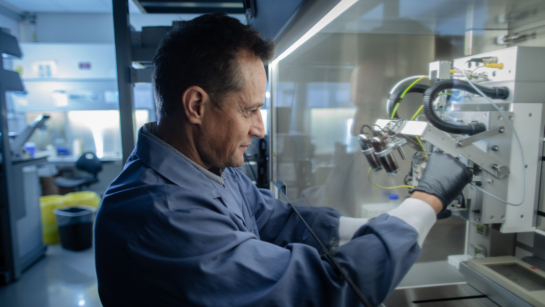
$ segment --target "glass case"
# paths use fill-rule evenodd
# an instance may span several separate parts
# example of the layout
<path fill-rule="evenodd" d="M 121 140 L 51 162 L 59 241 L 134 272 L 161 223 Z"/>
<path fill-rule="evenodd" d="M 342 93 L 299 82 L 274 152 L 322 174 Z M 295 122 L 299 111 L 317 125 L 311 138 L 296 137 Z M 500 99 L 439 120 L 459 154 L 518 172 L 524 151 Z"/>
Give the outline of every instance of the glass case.
<path fill-rule="evenodd" d="M 287 187 L 287 195 L 291 201 L 312 206 L 329 206 L 337 209 L 347 216 L 371 218 L 398 205 L 408 196 L 411 173 L 411 160 L 419 146 L 404 146 L 406 159 L 395 153 L 401 171 L 395 176 L 389 176 L 384 172 L 373 172 L 361 151 L 357 138 L 363 125 L 373 125 L 376 120 L 388 116 L 386 103 L 393 85 L 410 76 L 427 75 L 430 62 L 446 60 L 450 61 L 468 55 L 506 48 L 514 45 L 545 46 L 544 34 L 545 23 L 538 21 L 545 7 L 545 1 L 528 0 L 522 1 L 434 1 L 388 0 L 368 1 L 345 0 L 331 2 L 320 21 L 299 32 L 309 31 L 293 43 L 277 42 L 279 46 L 287 45 L 269 66 L 269 76 L 271 88 L 271 174 L 273 182 L 283 182 Z M 420 258 L 400 286 L 412 286 L 458 282 L 464 279 L 454 267 L 447 265 L 448 255 L 465 254 L 466 221 L 457 217 L 437 221 L 425 242 Z M 401 118 L 411 118 L 422 104 L 422 94 L 407 94 L 397 112 Z M 430 84 L 426 78 L 421 84 Z"/>

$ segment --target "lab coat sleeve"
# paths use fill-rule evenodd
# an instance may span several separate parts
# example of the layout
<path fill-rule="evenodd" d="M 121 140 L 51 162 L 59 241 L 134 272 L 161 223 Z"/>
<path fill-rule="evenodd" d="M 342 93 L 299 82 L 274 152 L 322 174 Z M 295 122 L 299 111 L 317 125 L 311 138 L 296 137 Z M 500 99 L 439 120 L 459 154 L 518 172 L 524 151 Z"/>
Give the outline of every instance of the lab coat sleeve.
<path fill-rule="evenodd" d="M 436 215 L 433 209 L 425 202 L 419 199 L 411 198 L 407 198 L 401 205 L 394 209 L 389 211 L 388 214 L 399 218 L 415 228 L 418 233 L 417 243 L 421 247 L 427 235 L 436 221 Z M 341 246 L 350 241 L 350 240 L 359 229 L 360 227 L 370 221 L 366 218 L 354 218 L 342 216 L 339 223 L 339 245 Z"/>
<path fill-rule="evenodd" d="M 276 199 L 270 190 L 262 189 L 258 189 L 246 176 L 236 169 L 239 182 L 239 186 L 246 199 L 255 218 L 258 228 L 261 240 L 281 246 L 285 246 L 290 243 L 302 243 L 313 246 L 321 252 L 321 248 L 304 224 L 291 207 L 289 203 Z M 333 208 L 325 207 L 310 207 L 302 205 L 296 205 L 298 211 L 320 239 L 326 246 L 333 247 L 337 246 L 339 241 L 339 219 L 342 214 Z"/>
<path fill-rule="evenodd" d="M 201 208 L 194 208 L 172 211 L 160 212 L 149 216 L 146 225 L 130 241 L 128 246 L 130 257 L 131 275 L 130 279 L 135 287 L 134 291 L 142 305 L 189 306 L 362 306 L 346 282 L 319 253 L 317 249 L 306 244 L 290 243 L 283 247 L 259 240 L 254 234 L 240 230 L 228 216 L 210 209 L 216 205 L 203 203 L 199 198 Z M 396 217 L 385 214 L 362 226 L 351 241 L 338 249 L 334 256 L 371 303 L 376 306 L 389 295 L 419 255 L 420 249 L 416 242 L 418 234 L 413 227 Z M 168 199 L 176 198 L 171 194 Z"/>

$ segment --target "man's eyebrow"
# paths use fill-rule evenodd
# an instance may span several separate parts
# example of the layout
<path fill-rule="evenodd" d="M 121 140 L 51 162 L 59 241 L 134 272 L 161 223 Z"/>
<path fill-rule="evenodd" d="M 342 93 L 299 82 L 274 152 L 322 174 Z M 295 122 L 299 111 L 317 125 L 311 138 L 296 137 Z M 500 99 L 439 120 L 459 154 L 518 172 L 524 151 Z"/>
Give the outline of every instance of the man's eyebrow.
<path fill-rule="evenodd" d="M 262 102 L 258 102 L 251 104 L 246 107 L 249 109 L 258 108 L 264 106 L 264 103 Z"/>

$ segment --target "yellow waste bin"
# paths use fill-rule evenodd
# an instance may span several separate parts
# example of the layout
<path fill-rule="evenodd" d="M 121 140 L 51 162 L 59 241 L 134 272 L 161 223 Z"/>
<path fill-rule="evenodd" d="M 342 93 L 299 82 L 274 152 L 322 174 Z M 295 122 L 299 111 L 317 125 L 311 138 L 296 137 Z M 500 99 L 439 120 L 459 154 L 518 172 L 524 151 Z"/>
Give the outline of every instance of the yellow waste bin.
<path fill-rule="evenodd" d="M 98 208 L 101 200 L 100 196 L 96 193 L 91 191 L 83 191 L 81 192 L 74 192 L 64 195 L 64 201 L 66 206 L 72 206 L 81 205 L 93 207 Z"/>
<path fill-rule="evenodd" d="M 43 242 L 46 244 L 55 244 L 60 242 L 60 239 L 57 225 L 55 217 L 53 210 L 65 206 L 64 196 L 59 195 L 40 196 L 40 201 L 42 224 L 42 228 Z"/>

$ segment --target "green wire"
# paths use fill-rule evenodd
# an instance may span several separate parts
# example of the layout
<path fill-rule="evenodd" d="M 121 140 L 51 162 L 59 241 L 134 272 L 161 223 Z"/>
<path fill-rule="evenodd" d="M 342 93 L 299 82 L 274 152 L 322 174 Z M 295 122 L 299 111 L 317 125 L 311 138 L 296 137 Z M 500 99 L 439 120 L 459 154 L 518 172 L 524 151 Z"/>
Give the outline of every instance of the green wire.
<path fill-rule="evenodd" d="M 394 108 L 392 113 L 391 118 L 393 119 L 397 109 L 399 107 L 399 103 L 397 103 Z"/>
<path fill-rule="evenodd" d="M 416 80 L 407 87 L 403 92 L 400 97 L 400 101 L 401 101 L 408 91 L 417 83 L 423 79 L 428 77 L 428 75 L 425 76 L 420 78 Z M 391 118 L 394 118 L 396 111 L 399 105 L 399 101 L 394 108 L 394 109 L 392 113 Z"/>
<path fill-rule="evenodd" d="M 423 79 L 428 77 L 429 76 L 425 76 L 423 77 L 422 77 L 416 80 L 406 88 L 402 94 L 401 93 L 400 99 L 403 99 L 407 92 L 417 83 Z"/>

